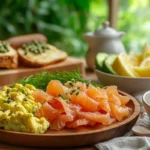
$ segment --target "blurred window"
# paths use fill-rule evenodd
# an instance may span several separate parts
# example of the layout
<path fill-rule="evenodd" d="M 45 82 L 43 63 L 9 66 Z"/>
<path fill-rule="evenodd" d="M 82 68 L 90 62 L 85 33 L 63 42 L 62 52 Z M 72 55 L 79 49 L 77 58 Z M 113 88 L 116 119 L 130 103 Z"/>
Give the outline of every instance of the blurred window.
<path fill-rule="evenodd" d="M 147 41 L 150 45 L 150 0 L 120 0 L 120 7 L 118 13 L 118 22 L 117 20 L 118 26 L 118 30 L 122 30 L 126 32 L 125 36 L 123 38 L 123 42 L 125 46 L 127 51 L 139 52 Z"/>

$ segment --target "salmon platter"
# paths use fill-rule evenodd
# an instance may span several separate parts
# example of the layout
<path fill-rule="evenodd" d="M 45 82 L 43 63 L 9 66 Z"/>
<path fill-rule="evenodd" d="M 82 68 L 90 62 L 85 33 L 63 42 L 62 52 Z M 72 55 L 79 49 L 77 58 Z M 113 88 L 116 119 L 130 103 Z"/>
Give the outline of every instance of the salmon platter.
<path fill-rule="evenodd" d="M 111 85 L 106 87 L 83 79 L 77 71 L 72 72 L 58 72 L 51 74 L 47 72 L 41 72 L 36 75 L 25 78 L 10 86 L 4 86 L 0 92 L 0 121 L 1 119 L 0 128 L 0 140 L 8 143 L 28 146 L 51 147 L 63 147 L 78 146 L 89 145 L 112 138 L 118 136 L 122 135 L 130 130 L 136 121 L 140 111 L 139 103 L 131 96 L 123 92 L 119 91 L 115 85 Z M 41 140 L 45 142 L 38 144 L 34 141 Z M 23 138 L 27 138 L 26 143 L 20 140 Z M 14 136 L 17 140 L 10 141 Z M 82 141 L 82 140 L 85 136 L 89 138 Z M 9 135 L 10 140 L 6 139 Z"/>

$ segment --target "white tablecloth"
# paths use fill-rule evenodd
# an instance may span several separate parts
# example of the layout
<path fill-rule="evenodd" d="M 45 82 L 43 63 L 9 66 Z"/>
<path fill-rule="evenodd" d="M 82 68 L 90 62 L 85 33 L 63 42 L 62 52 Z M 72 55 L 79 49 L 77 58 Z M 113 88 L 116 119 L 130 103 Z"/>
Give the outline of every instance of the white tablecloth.
<path fill-rule="evenodd" d="M 136 136 L 132 137 L 123 137 L 115 138 L 109 141 L 102 143 L 97 144 L 96 147 L 101 150 L 150 150 L 150 138 L 148 137 L 143 137 Z"/>

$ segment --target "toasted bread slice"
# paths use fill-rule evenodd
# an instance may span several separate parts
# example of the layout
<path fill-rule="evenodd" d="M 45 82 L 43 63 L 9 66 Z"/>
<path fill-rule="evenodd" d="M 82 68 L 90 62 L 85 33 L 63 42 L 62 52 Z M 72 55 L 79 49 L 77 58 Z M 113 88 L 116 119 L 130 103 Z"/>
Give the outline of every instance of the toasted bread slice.
<path fill-rule="evenodd" d="M 22 48 L 18 49 L 19 60 L 22 65 L 30 67 L 40 67 L 55 63 L 59 61 L 61 61 L 67 58 L 67 53 L 58 49 L 55 47 L 49 44 L 41 42 L 33 41 L 35 42 L 32 42 L 23 46 Z"/>
<path fill-rule="evenodd" d="M 17 51 L 12 48 L 8 43 L 0 41 L 0 68 L 7 68 L 12 69 L 10 68 L 14 69 L 12 68 L 17 68 L 18 64 L 18 56 Z"/>

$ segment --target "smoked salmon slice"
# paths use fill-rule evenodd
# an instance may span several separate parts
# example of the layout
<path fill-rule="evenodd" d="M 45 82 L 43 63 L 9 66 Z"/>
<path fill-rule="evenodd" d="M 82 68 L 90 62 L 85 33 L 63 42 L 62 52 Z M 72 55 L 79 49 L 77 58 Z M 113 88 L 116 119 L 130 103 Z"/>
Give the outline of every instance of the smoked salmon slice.
<path fill-rule="evenodd" d="M 109 113 L 111 110 L 110 106 L 107 99 L 102 99 L 104 100 L 101 100 L 98 107 L 99 107 L 99 109 L 103 110 Z"/>
<path fill-rule="evenodd" d="M 130 98 L 126 96 L 120 95 L 119 96 L 121 102 L 121 106 L 125 106 L 130 100 Z"/>
<path fill-rule="evenodd" d="M 125 106 L 130 100 L 130 98 L 126 96 L 124 96 L 120 94 L 119 93 L 117 89 L 117 86 L 108 86 L 106 90 L 109 98 L 108 100 L 109 102 L 114 104 L 115 105 Z"/>
<path fill-rule="evenodd" d="M 86 91 L 86 94 L 91 98 L 97 101 L 100 101 L 102 99 L 108 99 L 108 97 L 105 89 L 99 88 L 97 88 L 91 85 L 89 85 Z"/>
<path fill-rule="evenodd" d="M 112 104 L 121 106 L 121 102 L 118 96 L 117 96 L 113 94 L 109 97 L 108 101 L 109 103 L 113 103 Z"/>
<path fill-rule="evenodd" d="M 104 125 L 108 125 L 112 124 L 115 120 L 114 118 L 111 118 L 109 113 L 105 114 L 102 114 L 98 112 L 78 112 L 77 115 L 79 117 L 85 118 L 85 119 L 97 122 L 98 123 L 100 123 Z"/>
<path fill-rule="evenodd" d="M 69 122 L 74 120 L 74 119 L 76 115 L 76 112 L 77 108 L 79 111 L 79 108 L 76 107 L 78 106 L 74 106 L 74 107 L 65 102 L 65 100 L 64 100 L 60 97 L 55 100 L 55 101 L 59 102 L 61 104 L 61 108 L 59 105 L 60 108 L 58 109 L 61 114 L 60 113 L 58 117 L 57 115 L 57 119 L 56 117 L 55 120 L 51 122 L 51 126 L 50 128 L 54 130 L 59 130 L 65 127 L 65 125 L 69 120 Z"/>
<path fill-rule="evenodd" d="M 37 90 L 32 93 L 34 94 L 32 94 L 36 102 L 40 102 L 42 104 L 51 100 L 52 100 L 53 97 L 45 92 L 41 90 L 37 89 Z"/>
<path fill-rule="evenodd" d="M 40 108 L 36 110 L 35 115 L 35 116 L 40 117 L 45 117 L 47 120 L 52 121 L 59 116 L 59 112 L 46 102 L 46 103 L 43 104 Z"/>
<path fill-rule="evenodd" d="M 78 94 L 74 92 L 71 96 L 71 103 L 80 105 L 83 109 L 85 111 L 89 111 L 93 112 L 98 111 L 98 108 L 99 102 L 96 101 L 87 96 L 86 93 L 85 93 L 81 91 L 81 92 L 78 93 Z"/>
<path fill-rule="evenodd" d="M 88 125 L 89 121 L 89 120 L 83 118 L 79 118 L 75 120 L 71 122 L 70 122 L 67 124 L 66 125 L 67 128 L 78 128 L 76 127 Z"/>
<path fill-rule="evenodd" d="M 59 80 L 51 80 L 48 85 L 46 89 L 46 93 L 47 93 L 55 97 L 58 97 L 60 95 L 65 96 L 65 94 L 66 86 L 65 88 Z"/>
<path fill-rule="evenodd" d="M 50 129 L 55 130 L 60 130 L 64 128 L 67 122 L 69 122 L 73 121 L 73 120 L 72 116 L 69 116 L 65 114 L 60 114 L 62 115 L 59 115 L 57 119 L 54 120 L 51 124 Z"/>
<path fill-rule="evenodd" d="M 79 89 L 81 91 L 86 92 L 87 88 L 87 85 L 84 83 L 80 82 L 76 82 L 74 86 L 78 88 L 76 89 Z"/>
<path fill-rule="evenodd" d="M 119 121 L 122 121 L 125 117 L 129 116 L 129 115 L 131 111 L 128 107 L 123 107 L 116 105 L 110 104 L 110 105 L 112 112 L 113 116 Z"/>
<path fill-rule="evenodd" d="M 95 97 L 100 97 L 100 93 L 97 88 L 91 85 L 89 85 L 86 91 L 86 93 L 90 98 L 95 99 L 97 98 Z"/>
<path fill-rule="evenodd" d="M 68 104 L 65 102 L 66 101 L 61 98 L 58 98 L 58 101 L 61 103 L 65 113 L 66 113 L 66 115 L 71 117 L 74 118 L 76 114 L 72 107 Z"/>

